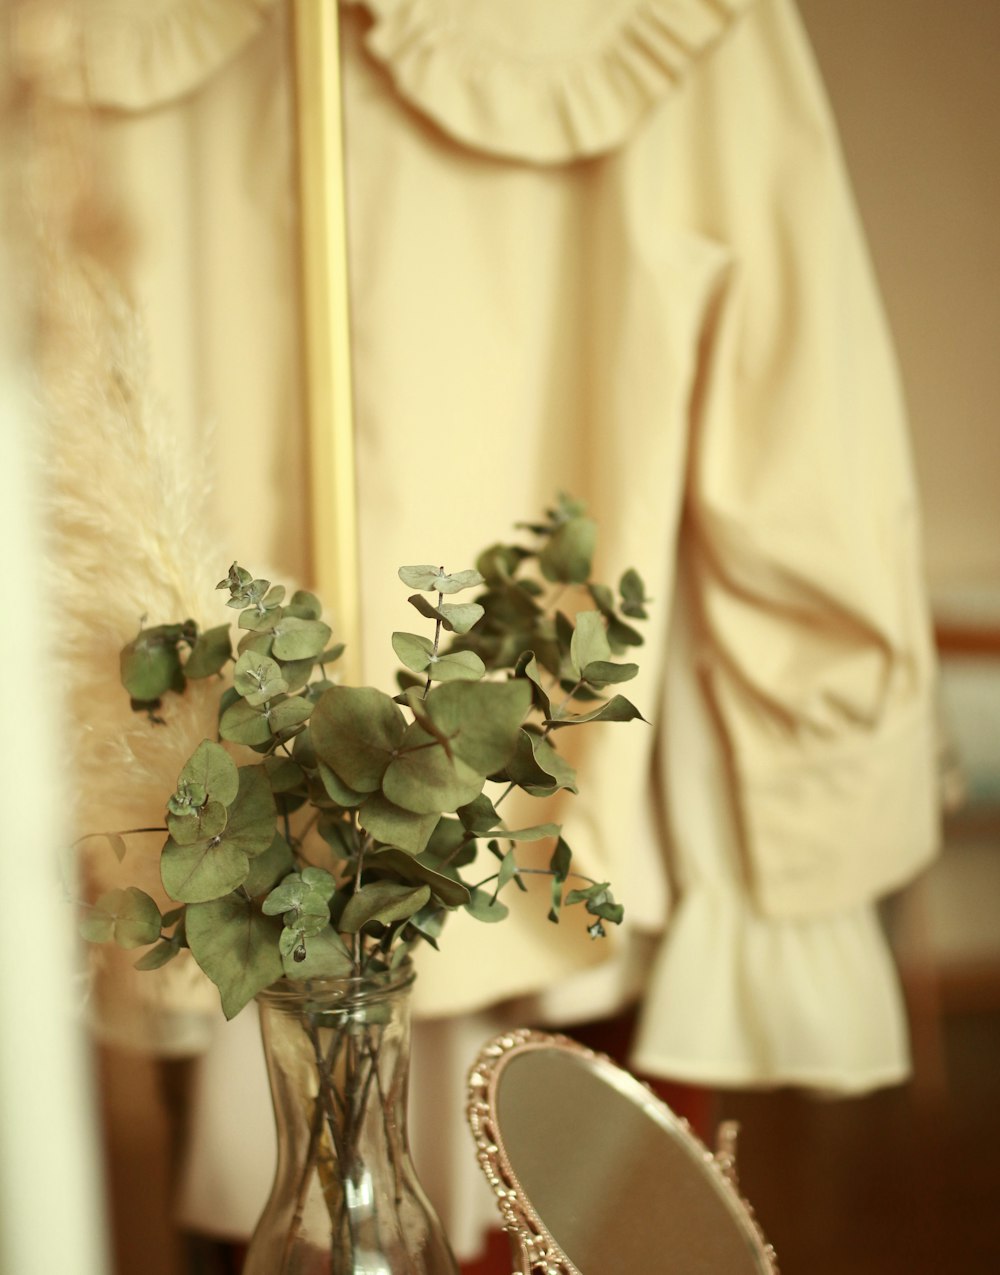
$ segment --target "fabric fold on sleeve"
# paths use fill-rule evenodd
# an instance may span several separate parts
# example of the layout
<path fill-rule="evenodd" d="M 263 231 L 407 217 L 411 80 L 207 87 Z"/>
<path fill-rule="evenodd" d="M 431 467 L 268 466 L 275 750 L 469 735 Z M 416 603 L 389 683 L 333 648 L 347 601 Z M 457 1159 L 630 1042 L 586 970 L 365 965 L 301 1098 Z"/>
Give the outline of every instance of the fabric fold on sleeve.
<path fill-rule="evenodd" d="M 702 381 L 694 404 L 685 532 L 696 601 L 700 670 L 732 768 L 751 891 L 766 915 L 797 917 L 857 906 L 901 885 L 932 857 L 938 842 L 933 703 L 934 658 L 923 584 L 919 520 L 905 416 L 895 363 L 832 123 L 812 60 L 790 7 L 766 3 L 707 61 L 685 104 L 699 119 L 702 159 L 694 180 L 713 230 L 733 251 L 706 337 Z"/>
<path fill-rule="evenodd" d="M 906 1079 L 910 1063 L 904 1002 L 888 944 L 874 903 L 837 904 L 799 916 L 767 915 L 747 885 L 751 869 L 740 824 L 739 784 L 733 785 L 723 740 L 699 671 L 690 565 L 682 576 L 674 608 L 660 732 L 660 786 L 666 794 L 676 897 L 668 925 L 649 964 L 631 1065 L 642 1073 L 708 1085 L 741 1087 L 791 1085 L 842 1094 L 862 1092 Z M 846 815 L 833 804 L 822 810 L 810 802 L 796 807 L 803 829 L 768 830 L 779 847 L 797 846 L 805 856 L 830 821 L 842 829 Z"/>

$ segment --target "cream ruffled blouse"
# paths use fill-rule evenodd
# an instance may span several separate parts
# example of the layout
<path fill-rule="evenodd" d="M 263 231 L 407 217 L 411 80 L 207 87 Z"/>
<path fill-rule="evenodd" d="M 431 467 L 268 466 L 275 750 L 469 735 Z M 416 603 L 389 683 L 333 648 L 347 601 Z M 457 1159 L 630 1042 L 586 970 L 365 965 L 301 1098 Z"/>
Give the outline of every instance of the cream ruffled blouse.
<path fill-rule="evenodd" d="M 597 728 L 578 758 L 582 795 L 559 812 L 584 870 L 613 883 L 628 912 L 624 933 L 605 946 L 544 923 L 542 902 L 530 897 L 505 926 L 484 928 L 460 916 L 420 968 L 421 1010 L 433 1018 L 527 996 L 523 1011 L 561 1023 L 603 1012 L 638 994 L 643 1016 L 633 1064 L 649 1073 L 713 1084 L 798 1084 L 851 1091 L 900 1079 L 908 1069 L 901 999 L 872 902 L 920 870 L 936 848 L 931 646 L 922 592 L 916 504 L 896 371 L 828 107 L 790 0 L 367 0 L 342 7 L 366 677 L 391 685 L 390 631 L 407 625 L 395 567 L 409 559 L 467 566 L 474 551 L 566 489 L 586 499 L 601 528 L 600 570 L 608 578 L 635 564 L 656 602 L 633 694 L 650 723 Z M 97 106 L 139 236 L 131 282 L 152 330 L 154 372 L 181 436 L 194 440 L 217 475 L 227 553 L 302 570 L 304 441 L 298 409 L 289 81 L 282 5 L 265 0 L 93 0 L 68 47 L 61 96 Z"/>

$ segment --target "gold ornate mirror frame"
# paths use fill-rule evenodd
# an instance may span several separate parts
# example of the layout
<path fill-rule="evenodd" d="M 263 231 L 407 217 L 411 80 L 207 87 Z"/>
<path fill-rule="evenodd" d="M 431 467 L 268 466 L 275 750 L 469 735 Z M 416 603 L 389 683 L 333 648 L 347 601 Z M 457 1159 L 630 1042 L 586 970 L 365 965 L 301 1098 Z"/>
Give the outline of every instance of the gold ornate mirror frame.
<path fill-rule="evenodd" d="M 530 1051 L 557 1051 L 587 1068 L 589 1073 L 635 1105 L 636 1111 L 652 1120 L 689 1158 L 693 1174 L 704 1179 L 732 1218 L 748 1255 L 748 1267 L 763 1275 L 779 1275 L 775 1252 L 764 1236 L 750 1206 L 740 1193 L 735 1166 L 736 1124 L 724 1122 L 717 1133 L 717 1150 L 712 1154 L 692 1132 L 687 1122 L 677 1115 L 646 1086 L 607 1058 L 563 1036 L 522 1029 L 496 1037 L 483 1048 L 469 1074 L 467 1116 L 477 1146 L 478 1160 L 495 1196 L 520 1275 L 605 1275 L 604 1270 L 580 1270 L 561 1247 L 557 1237 L 551 1233 L 522 1184 L 505 1144 L 499 1116 L 499 1083 L 512 1060 Z"/>

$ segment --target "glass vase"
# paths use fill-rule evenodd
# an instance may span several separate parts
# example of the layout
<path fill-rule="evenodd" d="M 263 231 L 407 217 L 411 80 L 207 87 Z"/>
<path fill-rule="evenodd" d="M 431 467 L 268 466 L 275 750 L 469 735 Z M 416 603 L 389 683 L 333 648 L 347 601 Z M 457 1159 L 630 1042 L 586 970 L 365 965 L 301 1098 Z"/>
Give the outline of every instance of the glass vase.
<path fill-rule="evenodd" d="M 415 1175 L 408 1146 L 407 1111 L 411 969 L 407 966 L 368 977 L 279 982 L 257 997 L 277 1126 L 278 1158 L 274 1186 L 249 1247 L 242 1275 L 459 1275 L 444 1232 Z"/>

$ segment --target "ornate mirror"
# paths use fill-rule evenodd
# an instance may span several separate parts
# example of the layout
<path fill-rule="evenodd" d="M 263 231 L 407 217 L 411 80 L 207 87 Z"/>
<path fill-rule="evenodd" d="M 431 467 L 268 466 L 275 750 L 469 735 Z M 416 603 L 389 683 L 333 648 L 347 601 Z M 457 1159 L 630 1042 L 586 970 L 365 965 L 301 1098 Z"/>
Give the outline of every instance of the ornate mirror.
<path fill-rule="evenodd" d="M 722 1126 L 718 1153 L 712 1155 L 681 1120 L 643 1084 L 607 1059 L 564 1037 L 523 1030 L 500 1036 L 485 1047 L 470 1074 L 468 1114 L 482 1166 L 494 1191 L 523 1275 L 606 1275 L 611 1271 L 668 1272 L 672 1275 L 777 1275 L 776 1259 L 737 1188 L 734 1163 L 735 1126 Z"/>

